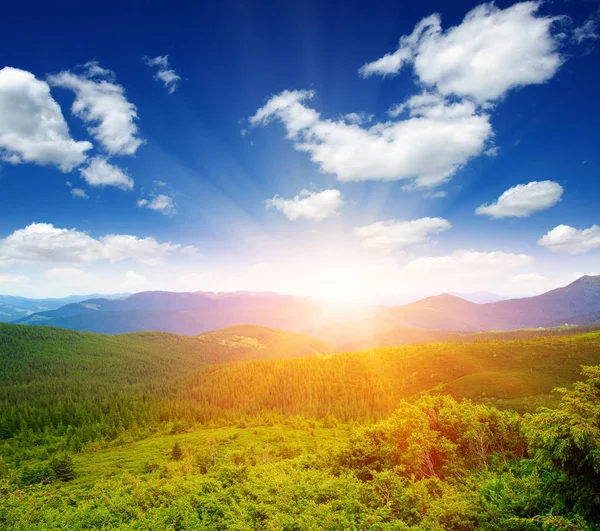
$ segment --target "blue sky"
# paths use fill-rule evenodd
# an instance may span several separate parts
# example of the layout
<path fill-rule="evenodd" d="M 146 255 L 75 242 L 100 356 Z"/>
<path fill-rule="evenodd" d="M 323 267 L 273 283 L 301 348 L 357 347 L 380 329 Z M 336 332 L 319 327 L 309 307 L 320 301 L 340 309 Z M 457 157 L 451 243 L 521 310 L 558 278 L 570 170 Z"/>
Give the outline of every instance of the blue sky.
<path fill-rule="evenodd" d="M 408 294 L 485 290 L 514 295 L 536 293 L 567 283 L 582 274 L 600 273 L 600 220 L 597 209 L 600 169 L 597 88 L 600 81 L 599 3 L 574 0 L 568 2 L 479 4 L 470 2 L 232 2 L 110 3 L 12 4 L 4 8 L 0 56 L 0 108 L 0 292 L 32 296 L 60 296 L 74 293 L 139 291 L 144 289 L 195 290 L 268 290 L 349 300 L 385 301 Z"/>

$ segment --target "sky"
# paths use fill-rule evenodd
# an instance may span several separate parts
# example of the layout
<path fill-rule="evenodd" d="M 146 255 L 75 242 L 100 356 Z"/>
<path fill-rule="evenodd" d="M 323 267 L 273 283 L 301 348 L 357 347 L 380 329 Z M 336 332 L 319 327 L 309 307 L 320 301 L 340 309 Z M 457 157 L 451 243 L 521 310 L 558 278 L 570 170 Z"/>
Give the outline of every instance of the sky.
<path fill-rule="evenodd" d="M 476 2 L 292 1 L 110 2 L 11 3 L 4 7 L 0 52 L 0 293 L 33 297 L 59 297 L 73 294 L 134 292 L 152 289 L 179 291 L 266 291 L 368 303 L 398 301 L 406 296 L 487 291 L 513 297 L 534 294 L 564 285 L 585 274 L 600 274 L 600 151 L 600 103 L 600 3 L 584 0 L 481 4 Z"/>

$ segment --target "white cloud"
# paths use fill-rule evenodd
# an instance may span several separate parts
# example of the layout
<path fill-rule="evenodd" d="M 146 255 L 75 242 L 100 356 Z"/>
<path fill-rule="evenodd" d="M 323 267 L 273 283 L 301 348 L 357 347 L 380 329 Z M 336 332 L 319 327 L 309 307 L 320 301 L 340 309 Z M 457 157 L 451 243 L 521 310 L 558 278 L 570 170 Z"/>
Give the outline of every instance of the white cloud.
<path fill-rule="evenodd" d="M 127 291 L 140 291 L 144 289 L 148 284 L 148 279 L 144 276 L 135 272 L 135 271 L 130 270 L 125 273 L 123 284 Z"/>
<path fill-rule="evenodd" d="M 587 229 L 579 230 L 567 225 L 559 225 L 550 231 L 539 240 L 538 244 L 556 253 L 575 254 L 584 253 L 596 248 L 600 247 L 600 226 L 594 225 Z"/>
<path fill-rule="evenodd" d="M 159 243 L 154 237 L 140 238 L 130 235 L 108 235 L 100 238 L 99 240 L 102 246 L 101 257 L 110 261 L 115 262 L 131 258 L 146 264 L 153 265 L 157 265 L 163 262 L 166 257 L 172 253 L 178 251 L 186 254 L 190 254 L 196 249 L 192 247 L 182 247 L 178 244 L 164 243 Z"/>
<path fill-rule="evenodd" d="M 159 56 L 152 58 L 146 56 L 142 59 L 148 66 L 158 68 L 155 77 L 156 79 L 162 81 L 164 86 L 171 95 L 178 87 L 181 77 L 170 67 L 169 62 L 168 55 L 164 56 Z"/>
<path fill-rule="evenodd" d="M 600 11 L 593 14 L 580 26 L 573 29 L 573 37 L 574 41 L 578 44 L 591 40 L 592 41 L 597 40 L 600 36 L 597 32 L 598 30 L 598 20 L 600 17 Z"/>
<path fill-rule="evenodd" d="M 0 284 L 9 283 L 14 283 L 21 282 L 29 280 L 28 277 L 19 275 L 14 275 L 0 274 Z"/>
<path fill-rule="evenodd" d="M 85 190 L 78 188 L 73 188 L 69 191 L 73 197 L 73 198 L 88 199 L 89 197 L 85 191 Z"/>
<path fill-rule="evenodd" d="M 402 284 L 418 286 L 430 292 L 459 291 L 473 291 L 489 289 L 493 286 L 505 283 L 507 276 L 510 272 L 531 265 L 534 261 L 531 256 L 523 254 L 516 254 L 497 251 L 484 252 L 468 250 L 458 250 L 447 256 L 418 258 L 410 262 L 400 270 L 399 280 Z"/>
<path fill-rule="evenodd" d="M 130 259 L 151 265 L 161 264 L 166 257 L 176 252 L 188 253 L 192 248 L 170 243 L 159 243 L 154 237 L 140 238 L 130 235 L 109 234 L 96 239 L 83 232 L 73 229 L 56 228 L 52 224 L 42 223 L 33 223 L 22 229 L 16 230 L 6 238 L 0 240 L 0 266 L 40 262 L 81 263 L 106 260 L 112 263 Z"/>
<path fill-rule="evenodd" d="M 402 104 L 397 104 L 391 107 L 388 111 L 388 115 L 393 118 L 396 118 L 406 111 L 417 111 L 421 109 L 425 110 L 437 107 L 444 104 L 444 98 L 438 94 L 426 91 L 423 92 L 412 96 Z"/>
<path fill-rule="evenodd" d="M 352 112 L 345 115 L 344 114 L 344 118 L 347 122 L 355 124 L 361 124 L 370 122 L 374 119 L 374 115 L 372 114 L 360 113 Z"/>
<path fill-rule="evenodd" d="M 86 160 L 85 152 L 92 148 L 92 143 L 85 141 L 75 141 L 70 136 L 68 127 L 58 104 L 51 96 L 48 84 L 35 78 L 30 72 L 9 67 L 0 70 L 0 158 L 12 164 L 25 163 L 34 163 L 42 165 L 54 165 L 66 173 Z"/>
<path fill-rule="evenodd" d="M 312 192 L 307 190 L 303 190 L 292 199 L 285 199 L 276 195 L 271 199 L 265 201 L 267 208 L 274 208 L 280 211 L 289 219 L 293 221 L 303 218 L 316 221 L 320 221 L 328 217 L 333 216 L 338 214 L 337 210 L 343 203 L 343 198 L 339 190 L 330 189 L 319 192 Z"/>
<path fill-rule="evenodd" d="M 79 74 L 69 71 L 64 71 L 58 74 L 48 76 L 48 82 L 52 85 L 72 90 L 77 95 L 71 109 L 74 114 L 88 124 L 88 131 L 106 150 L 110 154 L 133 155 L 144 141 L 138 137 L 137 112 L 135 105 L 128 101 L 123 87 L 113 82 L 114 74 L 109 70 L 103 68 L 93 61 L 85 65 Z"/>
<path fill-rule="evenodd" d="M 424 101 L 412 98 L 405 105 L 411 116 L 405 120 L 376 123 L 369 127 L 362 127 L 358 124 L 349 124 L 344 121 L 323 120 L 316 111 L 306 106 L 303 102 L 313 97 L 314 93 L 309 91 L 285 91 L 273 97 L 249 119 L 252 125 L 267 124 L 275 117 L 285 125 L 288 138 L 293 140 L 297 150 L 309 153 L 313 162 L 318 163 L 322 172 L 334 174 L 342 181 L 380 180 L 384 181 L 411 180 L 415 186 L 424 188 L 436 186 L 446 181 L 463 165 L 472 158 L 482 153 L 493 134 L 488 115 L 477 112 L 474 104 L 467 102 L 450 103 L 439 97 L 434 101 Z"/>
<path fill-rule="evenodd" d="M 79 170 L 82 176 L 89 185 L 99 187 L 110 186 L 114 186 L 128 192 L 134 188 L 134 181 L 122 169 L 107 162 L 106 158 L 98 157 L 93 157 L 87 166 Z"/>
<path fill-rule="evenodd" d="M 356 236 L 361 240 L 364 247 L 368 249 L 385 250 L 402 249 L 412 245 L 428 242 L 432 234 L 436 234 L 448 229 L 452 226 L 448 221 L 442 218 L 426 218 L 409 221 L 398 221 L 394 220 L 380 221 L 367 226 L 359 227 L 355 229 Z"/>
<path fill-rule="evenodd" d="M 160 212 L 166 215 L 170 214 L 174 214 L 176 211 L 176 207 L 173 198 L 167 195 L 163 194 L 159 194 L 149 199 L 141 199 L 137 201 L 138 207 L 147 208 Z"/>
<path fill-rule="evenodd" d="M 426 192 L 424 195 L 425 198 L 438 199 L 447 197 L 448 194 L 447 191 L 443 191 L 431 192 Z"/>
<path fill-rule="evenodd" d="M 482 215 L 487 215 L 493 218 L 516 217 L 527 217 L 532 214 L 549 208 L 557 204 L 560 200 L 564 190 L 560 184 L 552 181 L 534 181 L 527 184 L 520 184 L 510 188 L 501 195 L 496 202 L 479 206 L 475 211 L 475 214 Z"/>
<path fill-rule="evenodd" d="M 44 272 L 44 278 L 58 282 L 79 283 L 89 281 L 92 277 L 87 273 L 79 268 L 71 267 L 55 267 Z"/>
<path fill-rule="evenodd" d="M 563 62 L 558 52 L 559 38 L 552 31 L 557 18 L 545 17 L 536 15 L 542 2 L 521 2 L 502 10 L 492 3 L 479 5 L 467 14 L 461 24 L 443 31 L 439 14 L 431 15 L 421 21 L 410 35 L 401 37 L 398 50 L 373 62 L 365 64 L 359 71 L 364 78 L 374 74 L 389 75 L 397 74 L 405 64 L 411 63 L 421 83 L 435 88 L 442 94 L 469 97 L 481 102 L 496 100 L 512 88 L 543 83 L 551 79 Z"/>

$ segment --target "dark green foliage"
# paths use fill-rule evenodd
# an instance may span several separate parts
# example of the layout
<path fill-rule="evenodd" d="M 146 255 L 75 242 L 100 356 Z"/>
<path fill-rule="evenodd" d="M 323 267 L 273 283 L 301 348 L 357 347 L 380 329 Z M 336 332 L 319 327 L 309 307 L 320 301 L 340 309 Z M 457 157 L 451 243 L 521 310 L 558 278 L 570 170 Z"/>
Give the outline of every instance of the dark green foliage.
<path fill-rule="evenodd" d="M 73 480 L 75 476 L 73 461 L 70 455 L 66 454 L 61 456 L 55 456 L 50 462 L 50 468 L 52 469 L 54 477 L 58 480 L 65 482 Z"/>
<path fill-rule="evenodd" d="M 175 443 L 171 451 L 171 455 L 172 459 L 177 461 L 181 460 L 183 456 L 183 452 L 179 444 L 180 443 Z"/>
<path fill-rule="evenodd" d="M 169 397 L 173 397 L 185 387 L 187 378 L 206 365 L 247 359 L 293 356 L 314 352 L 313 347 L 326 345 L 310 337 L 259 327 L 234 327 L 229 335 L 226 331 L 193 338 L 158 332 L 148 332 L 117 336 L 109 336 L 43 327 L 18 326 L 0 323 L 0 440 L 18 435 L 25 444 L 38 444 L 46 435 L 67 436 L 70 451 L 77 453 L 90 441 L 115 439 L 125 431 L 151 423 L 176 419 L 189 420 L 188 410 L 175 403 L 166 404 Z M 254 335 L 251 341 L 241 333 Z M 174 429 L 184 429 L 184 422 Z"/>
<path fill-rule="evenodd" d="M 54 470 L 48 463 L 40 463 L 30 466 L 25 466 L 21 474 L 19 483 L 23 486 L 29 485 L 50 483 L 56 478 Z"/>

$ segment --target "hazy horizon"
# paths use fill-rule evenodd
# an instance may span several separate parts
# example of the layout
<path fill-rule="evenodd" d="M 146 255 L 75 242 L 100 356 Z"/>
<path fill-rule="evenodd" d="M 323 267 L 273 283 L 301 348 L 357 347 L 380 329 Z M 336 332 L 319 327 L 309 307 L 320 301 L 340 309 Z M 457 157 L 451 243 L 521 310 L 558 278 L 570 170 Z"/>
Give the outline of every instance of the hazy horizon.
<path fill-rule="evenodd" d="M 19 297 L 35 300 L 80 298 L 84 300 L 91 297 L 98 298 L 108 297 L 115 298 L 124 298 L 146 292 L 187 293 L 239 294 L 276 295 L 304 298 L 325 303 L 349 305 L 354 306 L 399 306 L 416 302 L 425 298 L 443 295 L 452 295 L 475 303 L 482 304 L 504 300 L 533 297 L 570 284 L 586 276 L 597 276 L 595 275 L 581 275 L 566 284 L 542 291 L 523 294 L 508 294 L 502 295 L 488 291 L 458 292 L 443 291 L 437 292 L 415 294 L 401 293 L 391 295 L 375 301 L 364 300 L 360 302 L 350 302 L 333 298 L 310 296 L 270 291 L 239 290 L 229 291 L 205 290 L 182 291 L 155 289 L 144 290 L 126 293 L 73 293 L 60 297 L 30 297 L 1 293 L 0 296 Z"/>

